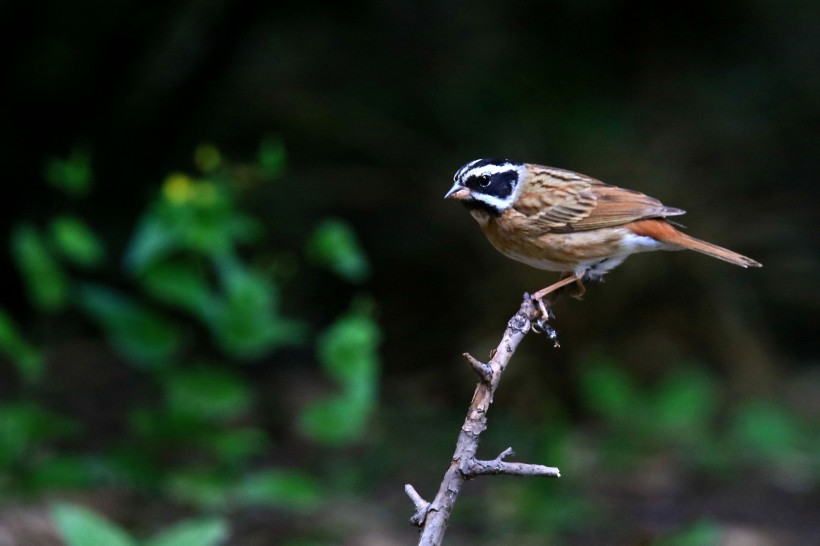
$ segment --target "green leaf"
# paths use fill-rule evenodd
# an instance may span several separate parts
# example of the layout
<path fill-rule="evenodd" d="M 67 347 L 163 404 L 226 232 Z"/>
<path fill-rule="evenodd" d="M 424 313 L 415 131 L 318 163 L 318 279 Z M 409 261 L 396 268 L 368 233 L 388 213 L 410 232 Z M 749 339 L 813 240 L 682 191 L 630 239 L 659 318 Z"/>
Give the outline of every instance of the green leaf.
<path fill-rule="evenodd" d="M 233 483 L 225 477 L 212 472 L 200 470 L 185 470 L 173 472 L 166 485 L 167 492 L 173 499 L 196 506 L 213 509 L 227 506 Z"/>
<path fill-rule="evenodd" d="M 154 537 L 144 542 L 142 546 L 215 546 L 225 541 L 229 533 L 229 528 L 226 520 L 219 518 L 210 518 L 185 521 L 163 530 Z"/>
<path fill-rule="evenodd" d="M 241 504 L 287 508 L 295 510 L 308 510 L 316 508 L 320 504 L 322 497 L 322 492 L 318 483 L 311 475 L 295 470 L 270 469 L 247 475 L 234 490 L 234 496 Z"/>
<path fill-rule="evenodd" d="M 693 369 L 668 375 L 662 382 L 655 393 L 655 410 L 653 418 L 659 427 L 674 435 L 696 436 L 706 432 L 717 414 L 718 404 L 717 384 L 713 378 L 702 370 Z"/>
<path fill-rule="evenodd" d="M 162 449 L 167 446 L 183 444 L 187 446 L 192 444 L 204 435 L 210 433 L 211 427 L 205 421 L 191 417 L 191 415 L 159 408 L 138 407 L 129 413 L 129 424 L 134 433 L 145 446 L 154 449 Z"/>
<path fill-rule="evenodd" d="M 188 370 L 176 370 L 165 377 L 164 383 L 167 406 L 171 412 L 187 415 L 191 415 L 204 420 L 230 420 L 245 414 L 252 403 L 252 392 L 247 382 L 237 375 L 224 368 L 210 368 L 202 367 Z"/>
<path fill-rule="evenodd" d="M 105 257 L 105 250 L 102 243 L 88 226 L 78 218 L 67 216 L 61 216 L 51 222 L 51 240 L 54 247 L 68 260 L 76 265 L 89 268 L 101 265 Z"/>
<path fill-rule="evenodd" d="M 300 343 L 304 337 L 303 326 L 299 323 L 279 316 L 276 310 L 277 288 L 271 279 L 258 272 L 249 270 L 232 256 L 222 254 L 216 262 L 225 295 L 217 301 L 213 317 L 209 324 L 210 329 L 223 350 L 232 356 L 239 358 L 257 358 L 280 346 Z"/>
<path fill-rule="evenodd" d="M 237 244 L 255 240 L 261 232 L 260 222 L 238 210 L 234 203 L 234 190 L 227 184 L 219 180 L 195 179 L 183 173 L 170 173 L 166 178 L 159 196 L 139 222 L 126 253 L 125 266 L 134 275 L 177 252 L 209 257 L 233 252 Z"/>
<path fill-rule="evenodd" d="M 94 463 L 87 458 L 71 456 L 58 456 L 36 464 L 36 470 L 29 481 L 29 485 L 37 490 L 76 489 L 85 488 L 94 484 L 97 474 Z"/>
<path fill-rule="evenodd" d="M 52 507 L 51 513 L 60 534 L 69 546 L 136 546 L 137 542 L 122 529 L 92 511 L 82 507 L 70 504 L 60 503 Z"/>
<path fill-rule="evenodd" d="M 181 242 L 178 236 L 169 230 L 167 226 L 152 212 L 148 212 L 140 221 L 125 252 L 124 264 L 127 270 L 133 274 L 141 272 L 170 254 L 181 246 Z"/>
<path fill-rule="evenodd" d="M 4 310 L 0 309 L 0 352 L 14 362 L 20 375 L 26 383 L 33 383 L 40 379 L 44 370 L 44 361 L 41 351 L 28 343 L 22 336 L 14 322 Z"/>
<path fill-rule="evenodd" d="M 279 138 L 275 137 L 269 137 L 262 140 L 259 150 L 258 161 L 259 165 L 264 173 L 271 178 L 276 178 L 282 175 L 286 162 L 286 153 L 283 141 Z"/>
<path fill-rule="evenodd" d="M 380 363 L 378 352 L 380 333 L 378 326 L 369 316 L 361 312 L 352 312 L 338 319 L 319 339 L 317 345 L 318 358 L 324 369 L 340 386 L 341 392 L 313 402 L 304 409 L 300 418 L 300 426 L 307 435 L 317 440 L 332 444 L 346 443 L 362 437 L 368 420 L 376 404 Z"/>
<path fill-rule="evenodd" d="M 165 303 L 179 307 L 195 315 L 205 322 L 212 319 L 217 303 L 214 298 L 213 291 L 209 283 L 204 269 L 193 263 L 180 261 L 158 262 L 148 268 L 140 279 L 146 290 L 153 296 Z"/>
<path fill-rule="evenodd" d="M 312 402 L 301 412 L 299 424 L 303 432 L 313 439 L 332 445 L 342 445 L 360 438 L 364 433 L 370 412 L 371 406 L 345 395 L 336 395 Z"/>
<path fill-rule="evenodd" d="M 705 520 L 701 520 L 690 525 L 686 528 L 672 535 L 657 541 L 657 546 L 718 546 L 724 542 L 723 532 L 720 526 L 713 522 Z"/>
<path fill-rule="evenodd" d="M 251 225 L 255 225 L 254 221 L 238 212 L 233 203 L 233 194 L 223 185 L 209 180 L 194 180 L 184 175 L 176 173 L 168 177 L 163 188 L 165 199 L 158 202 L 151 212 L 162 225 L 166 236 L 178 242 L 181 249 L 207 256 L 232 251 L 236 242 L 244 240 L 252 234 Z"/>
<path fill-rule="evenodd" d="M 380 339 L 380 332 L 377 324 L 368 316 L 362 313 L 350 313 L 338 319 L 319 339 L 317 351 L 319 360 L 326 371 L 337 381 L 348 389 L 368 391 L 374 385 L 379 367 L 378 346 Z M 375 394 L 369 391 L 362 394 Z"/>
<path fill-rule="evenodd" d="M 126 437 L 126 441 L 108 451 L 100 462 L 99 469 L 108 482 L 127 485 L 137 490 L 156 490 L 161 487 L 164 476 L 165 467 L 159 469 L 159 464 L 152 450 L 155 449 L 155 444 L 150 443 L 152 439 Z"/>
<path fill-rule="evenodd" d="M 580 386 L 580 394 L 585 405 L 602 416 L 621 421 L 628 421 L 631 416 L 640 411 L 642 398 L 629 377 L 624 371 L 608 363 L 601 363 L 590 368 L 582 374 Z"/>
<path fill-rule="evenodd" d="M 349 224 L 339 219 L 328 219 L 321 223 L 314 232 L 308 243 L 307 250 L 308 256 L 317 264 L 326 267 L 347 281 L 358 283 L 365 281 L 370 276 L 370 265 L 352 229 Z"/>
<path fill-rule="evenodd" d="M 768 461 L 775 462 L 787 460 L 800 451 L 801 439 L 808 436 L 801 421 L 791 412 L 787 408 L 768 401 L 759 400 L 747 402 L 740 407 L 734 417 L 732 425 L 733 434 L 742 451 L 748 455 L 760 457 Z"/>
<path fill-rule="evenodd" d="M 181 343 L 181 334 L 176 326 L 161 316 L 137 303 L 128 297 L 112 289 L 97 285 L 87 284 L 79 287 L 77 294 L 79 306 L 91 315 L 107 333 L 110 342 L 125 356 L 133 362 L 149 366 L 156 366 L 167 362 L 177 351 Z"/>
<path fill-rule="evenodd" d="M 23 461 L 31 449 L 44 442 L 68 436 L 76 430 L 74 424 L 67 419 L 47 411 L 32 403 L 8 403 L 0 406 L 0 467 Z"/>
<path fill-rule="evenodd" d="M 11 242 L 13 256 L 33 304 L 40 309 L 47 311 L 55 311 L 63 308 L 67 300 L 68 291 L 66 278 L 59 265 L 49 252 L 44 241 L 35 227 L 29 224 L 19 224 L 13 229 Z"/>
<path fill-rule="evenodd" d="M 216 456 L 218 460 L 230 464 L 241 464 L 247 461 L 250 457 L 263 453 L 269 443 L 268 435 L 261 429 L 249 427 L 224 430 L 212 432 L 204 438 L 205 444 Z"/>
<path fill-rule="evenodd" d="M 51 159 L 46 163 L 44 175 L 47 181 L 53 186 L 70 195 L 83 195 L 89 191 L 93 178 L 93 173 L 91 167 L 90 155 L 80 149 L 75 149 L 68 159 Z"/>

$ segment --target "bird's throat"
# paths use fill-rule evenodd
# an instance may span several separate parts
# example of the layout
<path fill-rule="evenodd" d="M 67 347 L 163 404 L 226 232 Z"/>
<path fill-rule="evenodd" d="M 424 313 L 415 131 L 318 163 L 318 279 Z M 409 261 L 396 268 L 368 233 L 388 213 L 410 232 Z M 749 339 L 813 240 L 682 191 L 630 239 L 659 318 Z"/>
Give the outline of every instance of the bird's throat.
<path fill-rule="evenodd" d="M 490 218 L 497 218 L 502 213 L 499 209 L 487 203 L 471 197 L 461 201 L 470 212 L 473 217 L 480 222 L 486 221 Z"/>

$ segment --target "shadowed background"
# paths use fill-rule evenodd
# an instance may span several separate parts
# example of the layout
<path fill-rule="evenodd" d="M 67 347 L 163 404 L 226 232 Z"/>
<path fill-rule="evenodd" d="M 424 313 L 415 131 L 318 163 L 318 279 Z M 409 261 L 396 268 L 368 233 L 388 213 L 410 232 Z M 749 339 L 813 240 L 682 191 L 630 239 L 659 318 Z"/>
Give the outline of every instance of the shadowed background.
<path fill-rule="evenodd" d="M 561 466 L 565 478 L 544 484 L 489 477 L 469 484 L 453 515 L 447 544 L 652 543 L 704 544 L 750 533 L 767 545 L 816 537 L 820 454 L 816 325 L 818 317 L 817 130 L 820 125 L 820 8 L 811 2 L 740 1 L 661 6 L 648 2 L 476 2 L 402 2 L 270 4 L 207 0 L 175 3 L 5 2 L 0 7 L 2 118 L 0 155 L 7 187 L 0 218 L 11 249 L 0 257 L 5 288 L 0 305 L 21 338 L 37 350 L 43 370 L 26 381 L 14 343 L 5 342 L 0 416 L 27 403 L 69 419 L 80 432 L 18 448 L 36 457 L 92 457 L 98 466 L 80 480 L 41 479 L 43 468 L 27 468 L 36 485 L 7 477 L 0 528 L 23 510 L 49 529 L 45 498 L 72 498 L 142 537 L 185 516 L 217 511 L 230 529 L 230 544 L 412 544 L 405 481 L 431 499 L 447 463 L 475 381 L 459 354 L 485 356 L 522 297 L 556 279 L 496 254 L 462 206 L 442 199 L 458 166 L 478 157 L 501 157 L 567 168 L 654 196 L 686 211 L 687 232 L 760 260 L 763 270 L 745 270 L 689 252 L 637 255 L 589 289 L 583 301 L 567 299 L 556 305 L 560 350 L 541 337 L 528 336 L 499 388 L 482 451 L 488 459 L 512 444 L 521 460 Z M 234 212 L 254 219 L 254 236 L 239 236 L 230 260 L 210 240 L 167 252 L 233 294 L 235 259 L 261 275 L 276 294 L 276 313 L 236 319 L 256 323 L 276 315 L 299 321 L 303 330 L 276 331 L 296 345 L 264 338 L 247 353 L 196 304 L 198 293 L 173 297 L 139 284 L 145 271 L 132 268 L 139 224 L 155 220 L 162 241 L 161 200 L 173 206 L 196 201 L 197 181 L 213 179 Z M 217 448 L 207 465 L 160 433 L 151 464 L 113 465 L 112 446 L 139 436 L 133 410 L 198 387 L 185 371 L 209 360 L 208 386 L 229 371 L 242 408 L 219 434 L 250 424 L 267 443 L 227 462 Z M 107 256 L 89 273 L 69 264 L 66 301 L 51 307 L 33 302 L 25 225 L 46 233 L 52 219 L 70 212 L 104 240 Z M 368 317 L 364 337 L 377 347 L 359 406 L 336 405 L 304 431 L 304 408 L 356 381 L 322 364 L 321 335 L 352 309 Z M 133 330 L 111 308 L 111 292 L 87 292 L 88 282 L 117 290 L 173 320 L 188 336 L 161 364 L 142 362 L 116 342 Z M 298 471 L 310 484 L 279 481 L 257 497 L 202 503 L 205 487 L 179 490 L 176 470 L 226 465 L 233 481 L 260 467 Z M 328 431 L 344 423 L 349 410 L 362 425 L 341 439 Z M 73 167 L 90 190 L 65 191 Z M 24 462 L 11 456 L 0 467 L 6 477 Z M 332 219 L 324 248 L 316 229 Z M 301 505 L 293 488 L 314 496 Z M 0 428 L 17 445 L 17 428 Z M 249 301 L 274 297 L 261 288 Z"/>

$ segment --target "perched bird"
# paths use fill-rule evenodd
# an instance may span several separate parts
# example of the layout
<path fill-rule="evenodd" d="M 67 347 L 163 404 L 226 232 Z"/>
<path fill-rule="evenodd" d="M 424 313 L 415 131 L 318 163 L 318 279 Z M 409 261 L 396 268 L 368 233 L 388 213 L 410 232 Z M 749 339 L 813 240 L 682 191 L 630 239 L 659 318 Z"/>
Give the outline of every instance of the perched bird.
<path fill-rule="evenodd" d="M 634 253 L 658 250 L 693 250 L 742 267 L 761 267 L 760 263 L 740 254 L 682 233 L 666 218 L 685 214 L 683 210 L 664 206 L 661 202 L 640 192 L 609 185 L 585 175 L 557 168 L 497 159 L 478 159 L 465 164 L 454 175 L 454 184 L 444 197 L 460 200 L 473 216 L 492 245 L 504 255 L 538 269 L 561 272 L 563 277 L 559 281 L 532 295 L 547 315 L 541 298 L 567 284 L 576 283 L 583 295 L 583 281 L 599 279 Z"/>

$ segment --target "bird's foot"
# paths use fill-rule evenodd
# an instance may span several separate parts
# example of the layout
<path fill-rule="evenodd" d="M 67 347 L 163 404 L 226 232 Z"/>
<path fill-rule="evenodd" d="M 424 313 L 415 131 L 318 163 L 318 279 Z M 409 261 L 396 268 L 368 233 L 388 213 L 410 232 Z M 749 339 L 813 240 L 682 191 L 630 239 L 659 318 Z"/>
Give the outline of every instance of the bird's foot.
<path fill-rule="evenodd" d="M 577 279 L 576 283 L 577 291 L 571 294 L 571 297 L 578 300 L 582 300 L 586 292 L 586 288 L 581 279 Z"/>
<path fill-rule="evenodd" d="M 535 299 L 540 312 L 539 318 L 535 320 L 531 327 L 534 333 L 545 333 L 548 338 L 554 342 L 554 347 L 556 348 L 560 347 L 557 332 L 549 323 L 549 320 L 556 318 L 551 308 L 552 307 L 547 307 L 542 298 Z"/>

